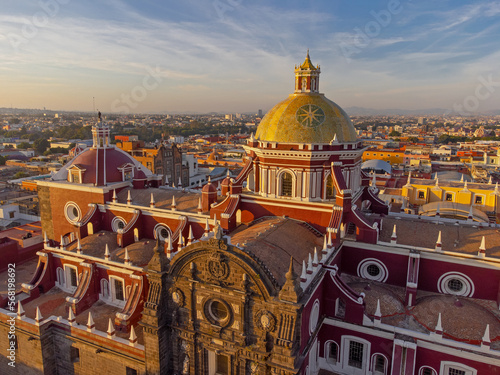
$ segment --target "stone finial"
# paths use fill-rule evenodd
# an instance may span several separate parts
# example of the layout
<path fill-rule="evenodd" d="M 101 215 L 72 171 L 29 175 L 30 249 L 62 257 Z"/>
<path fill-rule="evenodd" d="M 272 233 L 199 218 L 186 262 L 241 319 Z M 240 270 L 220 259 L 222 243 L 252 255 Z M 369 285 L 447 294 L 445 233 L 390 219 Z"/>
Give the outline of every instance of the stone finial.
<path fill-rule="evenodd" d="M 491 185 L 492 185 L 492 177 L 490 174 L 488 184 Z"/>
<path fill-rule="evenodd" d="M 112 203 L 117 203 L 117 198 L 116 191 L 114 188 L 113 190 Z"/>
<path fill-rule="evenodd" d="M 462 182 L 463 184 L 464 180 L 464 176 L 462 173 L 461 176 L 460 182 Z"/>
<path fill-rule="evenodd" d="M 322 251 L 323 254 L 327 254 L 328 252 L 328 242 L 326 234 L 324 237 L 324 241 Z"/>
<path fill-rule="evenodd" d="M 494 192 L 495 193 L 493 194 L 500 195 L 499 189 L 498 182 L 496 182 Z"/>
<path fill-rule="evenodd" d="M 314 252 L 312 264 L 313 268 L 319 267 L 318 266 L 319 262 L 318 258 L 317 249 L 315 246 L 314 251 Z"/>
<path fill-rule="evenodd" d="M 397 224 L 394 224 L 393 229 L 393 231 L 391 235 L 391 244 L 396 244 L 397 242 L 396 225 Z"/>
<path fill-rule="evenodd" d="M 170 235 L 168 236 L 167 245 L 167 258 L 170 260 L 172 256 L 174 251 L 173 250 L 172 239 Z"/>
<path fill-rule="evenodd" d="M 38 306 L 37 305 L 36 312 L 35 321 L 37 325 L 39 325 L 42 319 L 43 319 L 41 313 L 41 312 Z"/>
<path fill-rule="evenodd" d="M 306 282 L 307 280 L 307 270 L 305 261 L 303 259 L 302 267 L 302 271 L 300 277 L 300 281 L 302 282 Z"/>
<path fill-rule="evenodd" d="M 176 206 L 177 208 L 176 204 L 175 197 L 173 194 L 172 199 L 171 207 L 172 211 L 176 211 Z"/>
<path fill-rule="evenodd" d="M 311 254 L 309 252 L 308 258 L 307 269 L 306 271 L 308 275 L 312 275 L 313 271 L 312 258 Z"/>
<path fill-rule="evenodd" d="M 439 181 L 437 177 L 437 172 L 436 174 L 436 179 L 435 177 L 436 182 L 435 183 L 435 187 L 439 187 Z"/>
<path fill-rule="evenodd" d="M 471 203 L 469 212 L 468 214 L 467 221 L 469 222 L 473 221 L 473 207 Z"/>
<path fill-rule="evenodd" d="M 254 137 L 254 133 L 252 132 L 249 139 L 251 143 L 252 142 L 256 139 Z"/>
<path fill-rule="evenodd" d="M 107 338 L 112 339 L 114 338 L 115 334 L 115 329 L 112 321 L 110 317 L 109 319 L 108 324 L 107 334 Z"/>
<path fill-rule="evenodd" d="M 77 242 L 77 254 L 82 254 L 82 249 L 80 240 L 78 237 Z"/>
<path fill-rule="evenodd" d="M 332 239 L 332 235 L 330 231 L 328 233 L 328 241 L 327 246 L 330 248 L 334 247 L 333 246 Z"/>
<path fill-rule="evenodd" d="M 87 331 L 89 332 L 93 332 L 95 329 L 95 324 L 91 313 L 89 310 L 89 313 L 87 323 Z"/>
<path fill-rule="evenodd" d="M 126 265 L 130 265 L 131 263 L 128 251 L 128 249 L 126 246 L 125 251 L 124 258 L 124 262 Z"/>
<path fill-rule="evenodd" d="M 46 231 L 44 231 L 44 245 L 48 245 L 49 240 L 48 239 Z"/>
<path fill-rule="evenodd" d="M 131 326 L 131 329 L 129 339 L 129 345 L 131 346 L 135 346 L 137 342 L 137 337 L 135 331 L 134 326 Z"/>
<path fill-rule="evenodd" d="M 201 196 L 198 201 L 198 205 L 197 210 L 200 215 L 203 211 L 202 207 Z"/>
<path fill-rule="evenodd" d="M 382 316 L 381 312 L 380 299 L 377 299 L 377 305 L 375 315 L 375 319 L 380 321 Z"/>
<path fill-rule="evenodd" d="M 440 216 L 440 208 L 438 203 L 436 210 L 435 217 L 439 218 Z"/>
<path fill-rule="evenodd" d="M 279 298 L 283 301 L 287 301 L 297 303 L 302 292 L 302 288 L 300 286 L 300 280 L 298 280 L 297 276 L 294 271 L 293 264 L 293 256 L 290 259 L 290 264 L 289 269 L 285 276 L 286 276 L 286 280 L 284 285 L 279 293 Z"/>
<path fill-rule="evenodd" d="M 169 265 L 169 260 L 165 253 L 165 249 L 161 242 L 159 235 L 157 233 L 156 240 L 156 244 L 153 250 L 153 255 L 151 259 L 148 264 L 148 271 L 153 271 L 157 273 L 163 272 L 167 270 Z"/>
<path fill-rule="evenodd" d="M 487 324 L 485 330 L 484 334 L 482 338 L 481 346 L 485 346 L 489 347 L 491 343 L 490 334 L 489 324 Z"/>
<path fill-rule="evenodd" d="M 218 225 L 217 216 L 214 212 L 213 225 L 214 227 Z"/>
<path fill-rule="evenodd" d="M 105 246 L 105 248 L 104 259 L 108 261 L 110 260 L 110 256 L 109 247 L 107 243 Z"/>
<path fill-rule="evenodd" d="M 168 175 L 165 175 L 165 185 L 168 185 L 169 183 Z"/>
<path fill-rule="evenodd" d="M 484 258 L 486 255 L 485 237 L 486 236 L 482 236 L 481 244 L 480 245 L 478 255 L 479 256 Z"/>
<path fill-rule="evenodd" d="M 441 231 L 439 231 L 437 240 L 435 246 L 435 250 L 440 252 L 441 250 L 442 252 L 442 239 L 441 241 L 442 236 Z"/>
<path fill-rule="evenodd" d="M 178 182 L 178 188 L 182 188 L 183 184 L 182 186 L 182 182 L 181 177 L 179 177 Z"/>
<path fill-rule="evenodd" d="M 207 217 L 206 219 L 206 223 L 204 231 L 204 237 L 208 237 L 208 235 L 210 231 L 209 221 Z"/>
<path fill-rule="evenodd" d="M 441 317 L 441 313 L 439 313 L 438 318 L 437 324 L 435 328 L 435 333 L 439 335 L 442 335 L 443 333 L 442 321 Z"/>
<path fill-rule="evenodd" d="M 371 186 L 371 187 L 376 188 L 376 175 L 373 171 Z"/>
<path fill-rule="evenodd" d="M 76 319 L 75 315 L 74 315 L 72 307 L 70 305 L 69 309 L 68 316 L 68 323 L 69 321 L 70 325 L 73 325 L 75 323 Z"/>
<path fill-rule="evenodd" d="M 468 191 L 467 179 L 466 181 L 465 179 L 464 184 L 464 188 L 463 189 L 464 191 Z"/>
<path fill-rule="evenodd" d="M 22 306 L 21 301 L 18 301 L 17 317 L 18 319 L 22 319 L 25 315 L 25 312 Z"/>
<path fill-rule="evenodd" d="M 189 229 L 188 240 L 187 244 L 188 246 L 191 245 L 194 238 L 192 230 L 192 226 L 190 224 Z"/>
<path fill-rule="evenodd" d="M 180 235 L 179 234 L 178 247 L 178 251 L 181 251 L 184 246 L 185 240 L 184 242 L 184 237 Z"/>
<path fill-rule="evenodd" d="M 154 198 L 153 193 L 151 193 L 150 206 L 150 208 L 155 208 L 155 202 Z"/>
<path fill-rule="evenodd" d="M 132 191 L 128 190 L 127 203 L 129 205 L 133 204 L 132 203 L 131 192 Z"/>

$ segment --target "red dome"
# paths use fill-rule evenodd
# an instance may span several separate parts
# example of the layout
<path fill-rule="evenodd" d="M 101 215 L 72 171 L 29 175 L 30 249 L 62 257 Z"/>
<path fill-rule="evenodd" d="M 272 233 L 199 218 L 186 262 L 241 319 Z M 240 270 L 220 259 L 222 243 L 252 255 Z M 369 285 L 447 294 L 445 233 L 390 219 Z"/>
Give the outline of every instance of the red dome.
<path fill-rule="evenodd" d="M 61 171 L 66 171 L 76 169 L 82 170 L 81 183 L 86 184 L 104 185 L 106 184 L 124 181 L 124 175 L 132 171 L 134 179 L 145 179 L 152 173 L 149 171 L 144 171 L 142 167 L 132 156 L 121 150 L 114 148 L 87 148 L 73 159 L 70 163 L 65 166 Z M 67 179 L 67 175 L 63 176 L 58 173 L 53 179 Z"/>
<path fill-rule="evenodd" d="M 210 192 L 212 193 L 217 191 L 216 187 L 210 181 L 202 187 L 202 192 Z"/>

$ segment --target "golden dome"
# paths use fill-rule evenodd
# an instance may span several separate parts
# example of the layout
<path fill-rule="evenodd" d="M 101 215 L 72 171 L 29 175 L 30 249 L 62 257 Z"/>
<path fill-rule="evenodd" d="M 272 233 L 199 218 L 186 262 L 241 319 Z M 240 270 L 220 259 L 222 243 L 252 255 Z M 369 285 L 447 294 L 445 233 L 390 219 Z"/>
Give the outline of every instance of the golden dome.
<path fill-rule="evenodd" d="M 263 141 L 289 143 L 328 143 L 333 140 L 336 134 L 337 142 L 356 142 L 356 132 L 348 115 L 335 103 L 319 93 L 296 93 L 290 95 L 287 99 L 274 106 L 263 118 L 256 131 L 256 138 Z"/>

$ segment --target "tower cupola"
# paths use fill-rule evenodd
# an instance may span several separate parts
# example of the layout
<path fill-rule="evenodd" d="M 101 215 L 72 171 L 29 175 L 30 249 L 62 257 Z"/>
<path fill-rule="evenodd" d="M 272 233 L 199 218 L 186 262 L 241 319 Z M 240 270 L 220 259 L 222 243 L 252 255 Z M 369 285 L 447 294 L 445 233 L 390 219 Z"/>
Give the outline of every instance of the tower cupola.
<path fill-rule="evenodd" d="M 306 58 L 304 62 L 300 65 L 295 67 L 295 93 L 299 93 L 303 92 L 308 93 L 319 93 L 319 79 L 320 69 L 319 65 L 315 66 L 313 65 L 309 56 L 309 51 L 308 49 Z"/>
<path fill-rule="evenodd" d="M 101 112 L 98 112 L 98 121 L 92 128 L 93 144 L 93 148 L 101 149 L 104 148 L 111 148 L 110 143 L 109 145 L 110 132 L 109 128 L 107 124 L 103 122 Z"/>

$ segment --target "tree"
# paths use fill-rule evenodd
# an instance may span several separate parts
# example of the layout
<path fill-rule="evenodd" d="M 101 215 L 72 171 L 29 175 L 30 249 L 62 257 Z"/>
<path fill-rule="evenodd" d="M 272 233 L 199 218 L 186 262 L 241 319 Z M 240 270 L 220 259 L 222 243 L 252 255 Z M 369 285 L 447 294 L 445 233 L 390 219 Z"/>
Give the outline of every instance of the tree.
<path fill-rule="evenodd" d="M 17 145 L 18 150 L 19 149 L 27 149 L 31 147 L 31 144 L 28 142 L 22 142 Z"/>
<path fill-rule="evenodd" d="M 22 171 L 20 171 L 16 173 L 13 177 L 13 179 L 17 179 L 27 177 L 29 176 L 26 172 Z"/>
<path fill-rule="evenodd" d="M 393 137 L 397 137 L 401 136 L 401 133 L 395 130 L 394 130 L 390 132 L 389 135 L 389 136 Z"/>
<path fill-rule="evenodd" d="M 38 154 L 43 154 L 48 147 L 50 146 L 50 142 L 48 140 L 44 139 L 38 139 L 34 141 L 33 145 Z"/>

